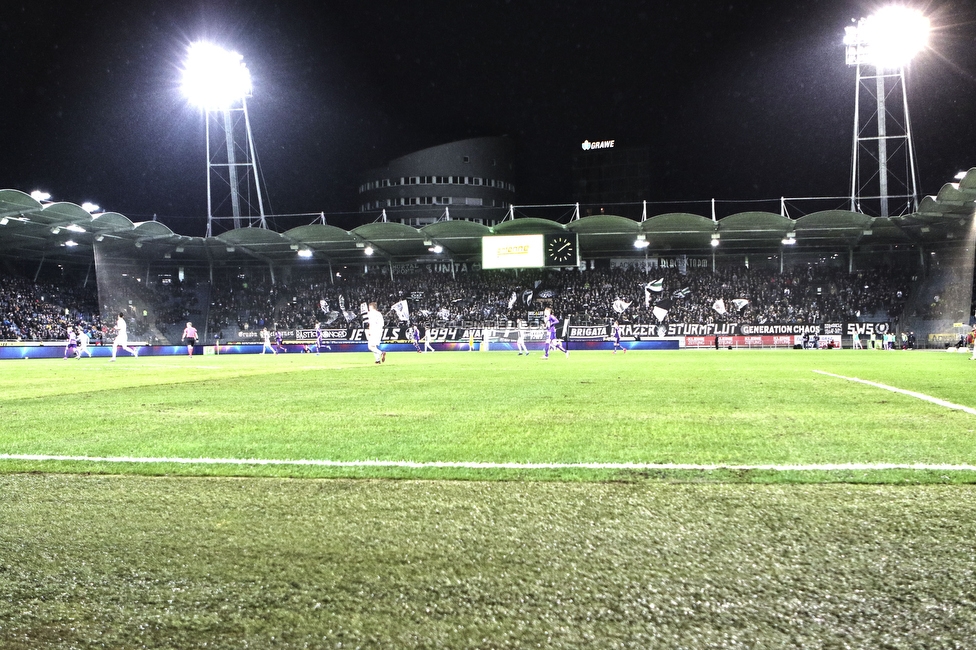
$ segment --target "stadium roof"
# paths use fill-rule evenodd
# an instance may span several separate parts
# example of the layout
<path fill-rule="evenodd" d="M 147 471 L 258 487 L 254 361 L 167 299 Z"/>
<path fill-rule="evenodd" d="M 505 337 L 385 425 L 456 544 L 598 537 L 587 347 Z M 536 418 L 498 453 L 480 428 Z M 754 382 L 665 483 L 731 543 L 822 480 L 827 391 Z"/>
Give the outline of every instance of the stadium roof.
<path fill-rule="evenodd" d="M 445 220 L 418 228 L 394 222 L 369 223 L 349 231 L 323 224 L 304 225 L 281 233 L 259 228 L 236 229 L 208 238 L 181 236 L 159 222 L 133 222 L 119 212 L 89 213 L 80 206 L 66 202 L 43 203 L 18 190 L 0 190 L 0 256 L 78 265 L 90 263 L 97 250 L 122 259 L 225 263 L 254 260 L 270 264 L 291 264 L 299 251 L 310 251 L 314 258 L 338 264 L 362 263 L 367 246 L 374 250 L 373 260 L 396 262 L 432 262 L 447 259 L 463 262 L 479 261 L 483 235 L 577 232 L 583 259 L 644 256 L 633 244 L 640 234 L 649 242 L 647 254 L 701 253 L 710 250 L 711 239 L 719 239 L 722 251 L 772 251 L 782 249 L 784 237 L 793 236 L 796 250 L 840 250 L 853 247 L 913 244 L 936 246 L 968 241 L 976 205 L 976 168 L 971 169 L 956 183 L 946 184 L 937 195 L 923 198 L 916 213 L 891 218 L 873 217 L 845 210 L 820 211 L 795 219 L 768 212 L 742 212 L 716 221 L 699 215 L 684 213 L 659 214 L 642 221 L 611 215 L 587 216 L 565 224 L 538 218 L 513 218 L 490 228 L 474 222 Z M 444 248 L 439 256 L 430 250 L 436 243 Z"/>

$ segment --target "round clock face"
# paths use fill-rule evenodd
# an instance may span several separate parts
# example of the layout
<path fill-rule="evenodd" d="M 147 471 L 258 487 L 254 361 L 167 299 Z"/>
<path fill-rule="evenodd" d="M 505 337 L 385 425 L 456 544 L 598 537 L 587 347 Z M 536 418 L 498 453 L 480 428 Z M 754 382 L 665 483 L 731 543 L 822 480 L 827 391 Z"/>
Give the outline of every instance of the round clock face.
<path fill-rule="evenodd" d="M 550 240 L 547 250 L 547 254 L 552 261 L 558 263 L 565 263 L 574 260 L 576 255 L 575 246 L 574 242 L 570 239 L 565 237 L 557 236 Z"/>

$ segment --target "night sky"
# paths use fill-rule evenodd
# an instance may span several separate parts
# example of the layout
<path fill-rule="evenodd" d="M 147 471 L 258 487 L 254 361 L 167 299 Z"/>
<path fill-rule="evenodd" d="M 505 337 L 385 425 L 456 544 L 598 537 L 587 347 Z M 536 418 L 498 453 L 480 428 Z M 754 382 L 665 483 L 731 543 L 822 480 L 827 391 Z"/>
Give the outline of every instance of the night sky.
<path fill-rule="evenodd" d="M 653 201 L 847 195 L 854 108 L 854 70 L 844 65 L 843 28 L 853 19 L 871 14 L 878 3 L 832 0 L 599 2 L 490 0 L 349 2 L 244 0 L 219 2 L 7 0 L 0 18 L 0 188 L 48 190 L 56 200 L 90 201 L 139 221 L 157 217 L 179 234 L 202 234 L 206 220 L 204 116 L 179 93 L 180 70 L 188 43 L 205 38 L 244 55 L 256 87 L 247 107 L 272 213 L 326 213 L 329 223 L 351 228 L 364 220 L 355 215 L 359 174 L 412 151 L 468 137 L 508 135 L 516 141 L 518 203 L 564 203 L 572 201 L 571 160 L 583 140 L 615 139 L 618 146 L 645 145 L 651 150 Z M 950 0 L 919 5 L 933 21 L 932 47 L 912 64 L 908 86 L 922 194 L 933 194 L 959 171 L 976 165 L 976 2 Z"/>

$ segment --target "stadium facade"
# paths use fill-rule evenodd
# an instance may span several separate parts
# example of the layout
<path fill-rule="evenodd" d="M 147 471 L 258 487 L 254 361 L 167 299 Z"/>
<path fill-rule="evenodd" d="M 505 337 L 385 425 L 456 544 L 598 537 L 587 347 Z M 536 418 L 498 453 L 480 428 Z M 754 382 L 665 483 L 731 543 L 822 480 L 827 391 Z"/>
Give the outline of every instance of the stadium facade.
<path fill-rule="evenodd" d="M 463 140 L 424 149 L 393 160 L 384 167 L 366 172 L 359 187 L 360 211 L 369 214 L 385 214 L 387 219 L 413 226 L 429 225 L 448 216 L 452 219 L 472 221 L 492 227 L 503 218 L 510 205 L 515 202 L 516 190 L 514 183 L 514 145 L 508 137 L 484 137 Z"/>

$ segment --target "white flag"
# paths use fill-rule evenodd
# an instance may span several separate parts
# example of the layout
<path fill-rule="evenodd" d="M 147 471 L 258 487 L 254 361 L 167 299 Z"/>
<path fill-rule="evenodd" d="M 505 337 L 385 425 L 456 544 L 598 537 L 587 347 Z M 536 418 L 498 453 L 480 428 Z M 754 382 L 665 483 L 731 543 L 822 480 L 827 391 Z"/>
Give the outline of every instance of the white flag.
<path fill-rule="evenodd" d="M 740 298 L 741 299 L 735 299 L 732 301 L 737 310 L 740 311 L 747 305 L 750 304 L 748 300 Z"/>
<path fill-rule="evenodd" d="M 514 305 L 517 300 L 517 292 L 513 291 L 509 300 L 508 305 L 508 309 L 512 309 Z"/>
<path fill-rule="evenodd" d="M 402 300 L 392 305 L 392 309 L 397 315 L 397 316 L 400 321 L 409 321 L 409 310 L 408 305 L 406 300 Z"/>
<path fill-rule="evenodd" d="M 720 314 L 726 314 L 727 312 L 725 305 L 724 300 L 720 298 L 713 303 L 713 309 Z"/>
<path fill-rule="evenodd" d="M 630 302 L 627 302 L 622 299 L 618 298 L 613 302 L 612 307 L 615 312 L 619 314 L 623 313 L 631 304 Z"/>

